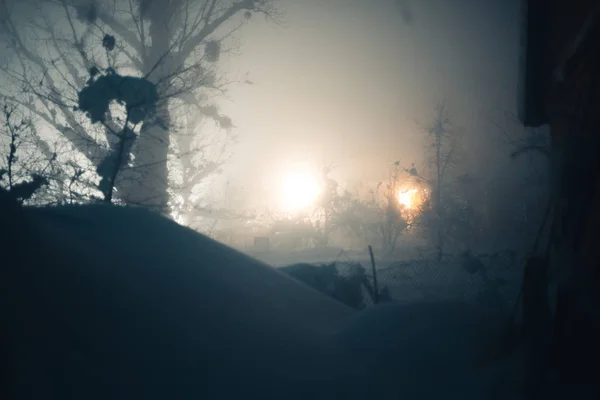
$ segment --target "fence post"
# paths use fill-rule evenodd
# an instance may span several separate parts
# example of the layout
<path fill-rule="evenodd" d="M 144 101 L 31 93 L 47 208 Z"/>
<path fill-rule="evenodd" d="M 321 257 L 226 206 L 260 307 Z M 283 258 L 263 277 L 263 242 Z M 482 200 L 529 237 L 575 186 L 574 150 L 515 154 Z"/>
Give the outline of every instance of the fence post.
<path fill-rule="evenodd" d="M 374 302 L 376 305 L 379 301 L 379 292 L 378 285 L 376 268 L 373 250 L 371 245 L 368 246 L 369 251 L 372 269 L 373 278 L 374 294 Z"/>

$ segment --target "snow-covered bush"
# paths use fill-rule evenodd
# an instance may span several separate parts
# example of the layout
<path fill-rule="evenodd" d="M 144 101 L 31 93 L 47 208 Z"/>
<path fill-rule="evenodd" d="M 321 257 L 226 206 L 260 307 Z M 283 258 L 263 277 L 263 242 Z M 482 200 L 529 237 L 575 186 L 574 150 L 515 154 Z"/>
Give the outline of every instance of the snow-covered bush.
<path fill-rule="evenodd" d="M 363 309 L 367 304 L 367 300 L 373 301 L 373 288 L 369 281 L 364 267 L 357 263 L 346 264 L 345 273 L 341 274 L 336 262 L 333 263 L 316 265 L 305 263 L 300 263 L 278 268 L 312 288 L 349 306 L 355 309 Z M 388 289 L 384 288 L 380 292 L 380 297 L 382 301 L 392 301 Z M 372 298 L 367 299 L 365 295 Z"/>

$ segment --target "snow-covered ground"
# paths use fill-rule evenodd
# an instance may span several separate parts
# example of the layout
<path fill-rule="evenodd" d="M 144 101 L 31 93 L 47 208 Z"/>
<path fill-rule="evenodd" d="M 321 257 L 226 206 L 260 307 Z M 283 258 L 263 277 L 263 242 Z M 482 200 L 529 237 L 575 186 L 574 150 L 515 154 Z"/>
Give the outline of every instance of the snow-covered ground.
<path fill-rule="evenodd" d="M 452 258 L 448 257 L 441 261 L 424 259 L 400 260 L 376 258 L 377 278 L 380 287 L 387 287 L 394 300 L 406 304 L 425 301 L 459 301 L 474 302 L 486 308 L 502 307 L 511 307 L 518 296 L 522 275 L 522 265 L 519 260 L 500 253 L 498 257 L 485 257 L 481 259 L 491 280 L 502 280 L 496 292 L 491 291 L 480 273 L 470 274 L 465 270 L 459 257 Z M 256 257 L 269 264 L 278 267 L 299 263 L 320 264 L 336 263 L 341 274 L 343 274 L 347 262 L 359 262 L 371 276 L 371 262 L 367 251 L 349 251 L 335 247 L 326 248 L 312 248 L 288 252 L 266 252 L 254 254 Z"/>
<path fill-rule="evenodd" d="M 503 321 L 497 314 L 457 302 L 424 302 L 373 307 L 359 313 L 307 287 L 274 268 L 152 213 L 139 209 L 96 206 L 27 209 L 20 222 L 26 231 L 17 244 L 20 248 L 0 248 L 9 257 L 4 271 L 1 304 L 12 304 L 6 322 L 16 399 L 46 398 L 51 399 L 220 399 L 239 398 L 282 399 L 489 399 L 490 386 L 500 380 L 512 383 L 516 378 L 503 365 L 478 363 L 479 356 L 490 346 L 493 322 Z M 425 275 L 405 269 L 402 273 L 415 279 Z"/>

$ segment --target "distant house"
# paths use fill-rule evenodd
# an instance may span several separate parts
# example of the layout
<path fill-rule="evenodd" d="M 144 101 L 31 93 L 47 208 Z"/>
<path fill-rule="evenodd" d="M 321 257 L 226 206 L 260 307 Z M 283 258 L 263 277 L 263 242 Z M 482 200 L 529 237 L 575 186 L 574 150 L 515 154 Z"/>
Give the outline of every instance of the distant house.
<path fill-rule="evenodd" d="M 552 211 L 550 263 L 556 267 L 559 286 L 556 309 L 554 314 L 552 332 L 554 358 L 564 381 L 600 382 L 598 367 L 592 367 L 600 358 L 600 107 L 600 0 L 523 0 L 522 21 L 521 73 L 519 99 L 519 116 L 524 125 L 530 127 L 549 125 L 552 139 L 552 159 L 556 175 L 555 200 Z"/>

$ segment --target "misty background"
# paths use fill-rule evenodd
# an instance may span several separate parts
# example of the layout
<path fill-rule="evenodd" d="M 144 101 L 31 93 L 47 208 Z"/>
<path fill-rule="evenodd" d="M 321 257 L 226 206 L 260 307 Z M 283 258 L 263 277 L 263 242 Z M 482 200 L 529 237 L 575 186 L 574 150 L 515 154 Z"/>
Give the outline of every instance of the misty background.
<path fill-rule="evenodd" d="M 250 25 L 242 36 L 241 54 L 228 61 L 227 69 L 236 72 L 248 71 L 255 86 L 232 89 L 231 95 L 234 102 L 226 107 L 248 134 L 239 158 L 254 156 L 243 168 L 267 164 L 265 154 L 282 153 L 292 157 L 311 158 L 318 162 L 340 164 L 347 175 L 363 179 L 378 179 L 387 161 L 422 162 L 422 136 L 414 121 L 424 123 L 430 117 L 437 101 L 446 100 L 456 125 L 467 135 L 473 166 L 491 172 L 496 168 L 481 161 L 493 154 L 495 167 L 504 157 L 497 155 L 498 136 L 489 120 L 516 108 L 519 48 L 519 1 L 442 1 L 428 0 L 409 3 L 413 17 L 409 23 L 403 21 L 397 2 L 392 0 L 364 1 L 283 1 L 282 6 L 286 12 L 284 25 Z"/>
<path fill-rule="evenodd" d="M 7 322 L 17 380 L 49 383 L 21 389 L 54 393 L 89 392 L 89 386 L 121 382 L 118 388 L 159 398 L 222 392 L 295 397 L 401 398 L 403 392 L 437 398 L 452 392 L 463 398 L 503 397 L 553 381 L 576 332 L 590 332 L 585 316 L 574 310 L 587 301 L 575 278 L 560 274 L 563 255 L 569 259 L 580 253 L 553 244 L 565 208 L 550 189 L 564 177 L 551 151 L 548 128 L 525 128 L 518 114 L 523 105 L 525 58 L 539 58 L 526 48 L 525 33 L 538 29 L 534 11 L 526 18 L 526 0 L 0 0 L 0 199 L 5 237 L 0 243 L 8 268 L 3 303 L 14 305 Z M 236 385 L 221 385 L 223 376 L 236 376 Z M 65 348 L 58 358 L 50 342 Z"/>
<path fill-rule="evenodd" d="M 214 125 L 215 108 L 199 114 L 193 122 L 172 117 L 171 135 L 176 138 L 183 126 L 214 141 L 200 157 L 215 169 L 193 188 L 193 205 L 184 213 L 172 212 L 178 221 L 248 251 L 248 240 L 241 245 L 215 233 L 221 228 L 232 232 L 260 219 L 263 226 L 273 222 L 265 219 L 289 219 L 299 217 L 279 206 L 286 186 L 297 186 L 297 197 L 314 190 L 316 199 L 323 193 L 322 172 L 328 167 L 327 179 L 334 179 L 339 192 L 348 191 L 363 197 L 388 178 L 394 165 L 406 173 L 412 167 L 423 177 L 432 169 L 427 130 L 436 119 L 436 107 L 443 105 L 449 124 L 450 141 L 455 145 L 453 168 L 448 180 L 464 179 L 460 197 L 476 208 L 485 233 L 455 246 L 450 253 L 476 247 L 486 252 L 519 246 L 524 252 L 544 209 L 547 177 L 546 160 L 536 153 L 511 158 L 511 154 L 535 135 L 545 135 L 522 128 L 516 116 L 519 89 L 521 1 L 517 0 L 371 0 L 279 0 L 271 3 L 276 11 L 267 18 L 259 11 L 223 24 L 219 38 L 220 54 L 210 65 L 224 83 L 219 89 L 198 95 L 218 109 L 219 117 L 231 119 L 232 126 Z M 72 6 L 70 13 L 110 9 L 108 3 L 81 1 L 56 2 L 54 9 L 40 0 L 20 2 L 3 0 L 3 88 L 4 98 L 18 104 L 14 91 L 24 81 L 45 75 L 26 66 L 32 61 L 14 44 L 14 31 L 28 37 L 30 48 L 42 53 L 47 44 L 40 38 L 42 15 L 31 11 L 51 10 L 44 18 L 52 17 L 55 31 L 67 35 L 72 27 L 62 12 Z M 49 137 L 58 134 L 40 119 L 35 124 L 38 135 Z M 289 183 L 294 170 L 301 170 L 302 179 Z M 408 231 L 398 241 L 413 245 Z M 253 236 L 267 236 L 273 229 L 264 228 Z M 339 239 L 340 247 L 362 246 Z M 303 214 L 309 218 L 311 204 L 303 204 Z M 171 202 L 181 193 L 171 185 Z M 110 24 L 99 27 L 101 32 L 110 32 Z M 100 49 L 101 34 L 92 45 Z M 133 74 L 132 70 L 123 66 L 122 74 Z M 27 74 L 18 75 L 19 62 Z"/>

